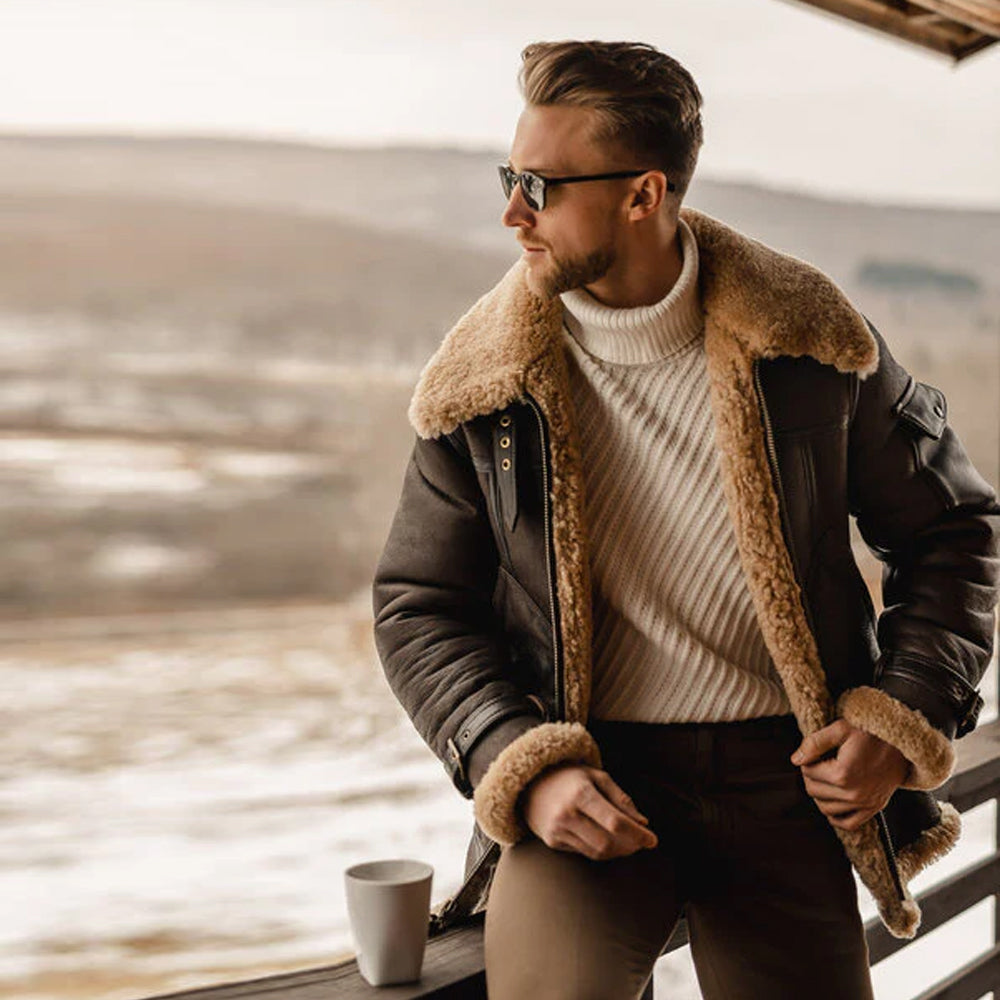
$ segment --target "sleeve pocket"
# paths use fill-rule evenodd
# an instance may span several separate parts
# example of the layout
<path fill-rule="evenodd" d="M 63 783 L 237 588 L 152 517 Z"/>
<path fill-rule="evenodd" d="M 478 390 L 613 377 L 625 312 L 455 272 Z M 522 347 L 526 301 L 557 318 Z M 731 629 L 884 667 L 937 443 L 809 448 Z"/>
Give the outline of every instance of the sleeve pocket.
<path fill-rule="evenodd" d="M 895 414 L 911 426 L 935 439 L 940 439 L 946 424 L 947 408 L 944 394 L 937 388 L 915 380 L 910 376 L 906 389 L 893 408 Z"/>

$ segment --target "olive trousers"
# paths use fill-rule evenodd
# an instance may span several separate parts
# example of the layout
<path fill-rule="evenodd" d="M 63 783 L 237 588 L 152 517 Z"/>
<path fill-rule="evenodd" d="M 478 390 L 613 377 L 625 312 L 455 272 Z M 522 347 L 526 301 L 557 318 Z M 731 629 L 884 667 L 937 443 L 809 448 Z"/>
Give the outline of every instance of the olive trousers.
<path fill-rule="evenodd" d="M 691 953 L 704 1000 L 873 1000 L 867 950 L 853 873 L 835 831 L 805 790 L 800 770 L 788 760 L 801 739 L 794 717 L 787 715 L 724 723 L 658 724 L 591 720 L 588 726 L 601 749 L 604 768 L 633 800 L 659 838 L 657 847 L 608 861 L 593 861 L 578 853 L 551 849 L 533 834 L 502 851 L 492 883 L 485 917 L 485 960 L 489 1000 L 632 1000 L 641 996 L 656 961 L 682 913 L 687 919 Z"/>

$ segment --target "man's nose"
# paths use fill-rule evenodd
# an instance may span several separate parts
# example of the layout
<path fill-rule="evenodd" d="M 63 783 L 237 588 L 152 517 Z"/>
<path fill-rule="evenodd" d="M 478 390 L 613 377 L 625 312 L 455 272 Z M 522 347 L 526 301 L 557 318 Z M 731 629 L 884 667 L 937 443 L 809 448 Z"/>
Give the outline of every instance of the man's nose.
<path fill-rule="evenodd" d="M 525 200 L 519 183 L 515 184 L 501 218 L 502 224 L 507 227 L 530 226 L 534 220 L 533 211 Z"/>

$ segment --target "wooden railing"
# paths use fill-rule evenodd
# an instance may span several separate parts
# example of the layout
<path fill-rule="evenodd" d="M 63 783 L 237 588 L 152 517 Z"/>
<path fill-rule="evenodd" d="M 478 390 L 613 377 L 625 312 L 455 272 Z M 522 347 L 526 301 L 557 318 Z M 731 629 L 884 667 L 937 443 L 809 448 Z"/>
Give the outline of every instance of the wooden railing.
<path fill-rule="evenodd" d="M 335 965 L 168 995 L 176 1000 L 354 1000 L 361 998 L 387 1000 L 417 1000 L 422 997 L 443 1000 L 484 1000 L 485 996 L 482 919 L 429 940 L 421 982 L 404 986 L 371 988 L 361 977 L 354 960 Z M 985 724 L 956 744 L 959 765 L 948 783 L 935 791 L 935 797 L 950 802 L 962 813 L 988 800 L 1000 798 L 1000 720 Z M 1000 902 L 1000 840 L 994 840 L 994 853 L 916 896 L 924 915 L 915 941 L 989 896 Z M 912 1000 L 976 1000 L 995 989 L 1000 1000 L 1000 945 L 996 931 L 1000 920 L 994 920 L 994 946 Z M 872 965 L 913 943 L 891 937 L 876 918 L 865 924 Z M 683 921 L 664 951 L 671 951 L 688 943 Z M 652 983 L 643 998 L 653 1000 Z"/>

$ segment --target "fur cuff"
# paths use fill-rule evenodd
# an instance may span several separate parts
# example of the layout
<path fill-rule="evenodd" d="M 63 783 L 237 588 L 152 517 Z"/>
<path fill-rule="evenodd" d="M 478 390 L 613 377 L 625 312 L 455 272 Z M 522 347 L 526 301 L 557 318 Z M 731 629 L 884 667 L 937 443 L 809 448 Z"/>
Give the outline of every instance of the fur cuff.
<path fill-rule="evenodd" d="M 480 827 L 489 837 L 505 846 L 513 845 L 530 831 L 516 811 L 518 797 L 524 788 L 548 766 L 563 763 L 580 763 L 595 767 L 601 767 L 600 751 L 592 736 L 581 723 L 551 722 L 534 726 L 511 742 L 491 763 L 474 793 L 474 812 Z"/>
<path fill-rule="evenodd" d="M 911 763 L 910 773 L 901 787 L 906 789 L 927 790 L 938 788 L 949 778 L 955 767 L 956 757 L 951 741 L 931 724 L 924 715 L 883 691 L 866 685 L 843 692 L 838 701 L 837 716 L 896 747 Z"/>

